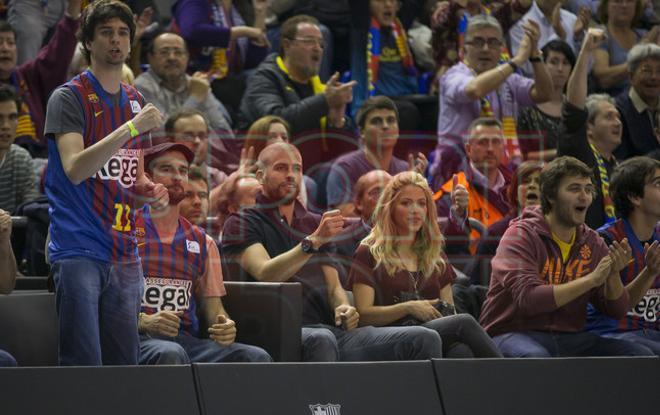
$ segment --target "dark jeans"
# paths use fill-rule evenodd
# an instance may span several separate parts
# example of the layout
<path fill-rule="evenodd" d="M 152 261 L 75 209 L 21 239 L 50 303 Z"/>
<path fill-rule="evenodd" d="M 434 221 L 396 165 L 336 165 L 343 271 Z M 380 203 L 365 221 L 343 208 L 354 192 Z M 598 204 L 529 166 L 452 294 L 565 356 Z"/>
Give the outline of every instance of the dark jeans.
<path fill-rule="evenodd" d="M 266 351 L 258 347 L 239 343 L 233 343 L 227 346 L 221 345 L 209 339 L 201 339 L 193 336 L 179 335 L 174 338 L 154 338 L 144 335 L 140 335 L 140 357 L 139 364 L 144 365 L 165 365 L 199 363 L 240 362 L 271 362 L 272 358 Z"/>
<path fill-rule="evenodd" d="M 59 324 L 59 365 L 84 366 L 113 365 L 134 365 L 138 364 L 139 342 L 137 323 L 143 288 L 143 275 L 140 261 L 125 263 L 104 263 L 86 258 L 79 257 L 65 259 L 55 262 L 52 269 L 56 292 L 56 301 Z"/>
<path fill-rule="evenodd" d="M 441 336 L 443 347 L 443 352 L 446 357 L 455 358 L 468 358 L 472 357 L 483 358 L 501 358 L 502 355 L 493 341 L 475 319 L 469 314 L 456 314 L 432 320 L 423 324 L 423 326 L 434 330 Z"/>
<path fill-rule="evenodd" d="M 614 338 L 628 341 L 640 344 L 650 349 L 655 355 L 660 356 L 660 331 L 656 330 L 648 330 L 642 329 L 640 330 L 612 333 L 610 333 L 603 336 L 606 337 Z"/>
<path fill-rule="evenodd" d="M 602 337 L 589 332 L 573 333 L 543 332 L 537 331 L 528 331 L 524 332 L 516 332 L 495 336 L 493 340 L 505 357 L 576 357 L 599 356 L 653 356 L 654 354 L 645 346 L 622 340 Z"/>
<path fill-rule="evenodd" d="M 434 331 L 420 326 L 400 327 L 376 327 L 370 326 L 358 328 L 348 331 L 335 327 L 319 324 L 318 325 L 302 327 L 302 361 L 380 361 L 403 360 L 424 360 L 442 357 L 442 342 L 439 335 Z"/>

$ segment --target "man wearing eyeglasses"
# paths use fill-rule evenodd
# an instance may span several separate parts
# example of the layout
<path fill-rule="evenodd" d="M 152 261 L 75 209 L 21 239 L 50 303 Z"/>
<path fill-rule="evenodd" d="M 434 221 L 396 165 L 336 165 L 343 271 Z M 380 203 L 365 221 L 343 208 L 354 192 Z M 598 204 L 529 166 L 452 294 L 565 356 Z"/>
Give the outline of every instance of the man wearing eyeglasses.
<path fill-rule="evenodd" d="M 464 44 L 465 60 L 453 66 L 440 78 L 440 112 L 438 122 L 438 134 L 439 140 L 434 162 L 430 169 L 433 187 L 437 189 L 459 171 L 464 171 L 468 167 L 462 138 L 473 120 L 482 117 L 495 118 L 503 124 L 506 152 L 503 164 L 508 165 L 512 157 L 516 157 L 516 119 L 521 107 L 528 106 L 547 101 L 550 97 L 553 88 L 551 79 L 537 46 L 539 35 L 538 25 L 531 20 L 524 25 L 525 35 L 516 54 L 507 62 L 500 63 L 501 48 L 504 41 L 500 24 L 494 17 L 486 15 L 477 15 L 469 20 Z M 516 73 L 520 67 L 529 60 L 534 68 L 534 79 L 526 78 Z"/>
<path fill-rule="evenodd" d="M 321 83 L 318 75 L 325 46 L 318 22 L 315 18 L 305 15 L 297 15 L 284 22 L 281 28 L 280 50 L 278 54 L 272 54 L 263 61 L 252 76 L 241 102 L 239 118 L 239 130 L 246 130 L 256 120 L 267 115 L 276 115 L 285 119 L 290 124 L 292 135 L 304 132 L 323 130 L 327 128 L 347 128 L 347 120 L 344 116 L 347 104 L 352 101 L 352 89 L 355 82 L 339 83 L 339 73 L 333 74 L 325 85 Z"/>
<path fill-rule="evenodd" d="M 143 95 L 147 101 L 152 103 L 163 113 L 170 117 L 182 108 L 192 108 L 201 112 L 208 121 L 210 129 L 219 137 L 210 143 L 213 150 L 211 163 L 215 168 L 226 169 L 228 173 L 238 165 L 238 149 L 232 146 L 234 137 L 231 126 L 231 120 L 225 107 L 211 92 L 210 84 L 205 74 L 198 72 L 191 76 L 186 74 L 189 60 L 189 54 L 184 39 L 177 34 L 167 32 L 157 35 L 148 47 L 147 53 L 149 69 L 135 79 L 134 85 Z"/>

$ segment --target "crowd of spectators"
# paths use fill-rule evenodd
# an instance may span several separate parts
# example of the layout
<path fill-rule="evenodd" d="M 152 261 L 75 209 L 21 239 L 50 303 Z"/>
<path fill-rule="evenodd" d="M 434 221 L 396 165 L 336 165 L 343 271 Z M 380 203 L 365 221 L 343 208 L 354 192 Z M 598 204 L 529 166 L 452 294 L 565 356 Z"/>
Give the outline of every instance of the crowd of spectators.
<path fill-rule="evenodd" d="M 656 228 L 660 215 L 660 28 L 656 2 L 645 0 L 305 0 L 179 0 L 163 10 L 164 2 L 144 0 L 9 0 L 0 19 L 0 293 L 11 293 L 17 273 L 30 274 L 25 256 L 35 248 L 10 219 L 40 209 L 49 211 L 47 258 L 57 298 L 61 365 L 152 364 L 273 360 L 264 349 L 235 342 L 237 328 L 222 304 L 224 280 L 301 283 L 303 298 L 302 361 L 411 360 L 439 357 L 532 357 L 614 355 L 660 355 L 660 248 Z M 475 296 L 480 312 L 463 308 L 464 295 Z M 12 357 L 0 349 L 0 365 L 16 365 Z M 453 289 L 459 282 L 475 289 Z"/>

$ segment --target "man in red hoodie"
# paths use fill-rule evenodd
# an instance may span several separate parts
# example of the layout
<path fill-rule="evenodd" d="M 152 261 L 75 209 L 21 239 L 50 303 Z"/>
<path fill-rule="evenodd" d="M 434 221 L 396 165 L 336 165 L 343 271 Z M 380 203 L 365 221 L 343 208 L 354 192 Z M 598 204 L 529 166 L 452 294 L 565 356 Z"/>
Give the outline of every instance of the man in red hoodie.
<path fill-rule="evenodd" d="M 612 244 L 609 248 L 596 232 L 585 225 L 585 215 L 596 191 L 592 171 L 586 164 L 572 157 L 560 157 L 548 164 L 541 174 L 541 207 L 526 208 L 521 217 L 511 222 L 501 241 L 492 263 L 493 268 L 488 295 L 483 307 L 481 323 L 506 357 L 545 357 L 622 355 L 653 356 L 652 352 L 643 346 L 622 340 L 606 338 L 584 331 L 589 301 L 603 313 L 614 318 L 623 318 L 629 307 L 629 299 L 619 277 L 619 271 L 625 267 L 631 259 L 631 249 L 626 239 Z"/>

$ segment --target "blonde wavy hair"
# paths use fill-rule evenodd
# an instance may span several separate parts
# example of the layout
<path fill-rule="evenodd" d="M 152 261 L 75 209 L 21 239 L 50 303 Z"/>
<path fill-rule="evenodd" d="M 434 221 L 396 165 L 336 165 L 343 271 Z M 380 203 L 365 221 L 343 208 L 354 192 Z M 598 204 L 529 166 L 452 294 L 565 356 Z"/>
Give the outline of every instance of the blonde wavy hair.
<path fill-rule="evenodd" d="M 371 233 L 363 239 L 362 243 L 370 247 L 370 251 L 376 262 L 375 268 L 382 265 L 390 276 L 394 276 L 397 270 L 404 269 L 398 256 L 396 247 L 398 236 L 394 221 L 395 209 L 399 199 L 401 191 L 407 186 L 416 186 L 424 191 L 427 207 L 427 213 L 424 224 L 415 237 L 412 250 L 418 257 L 419 269 L 426 279 L 435 272 L 443 273 L 446 265 L 441 255 L 444 248 L 444 239 L 439 228 L 437 220 L 437 214 L 431 191 L 425 178 L 417 172 L 405 171 L 394 176 L 381 195 L 374 213 L 374 223 Z"/>

